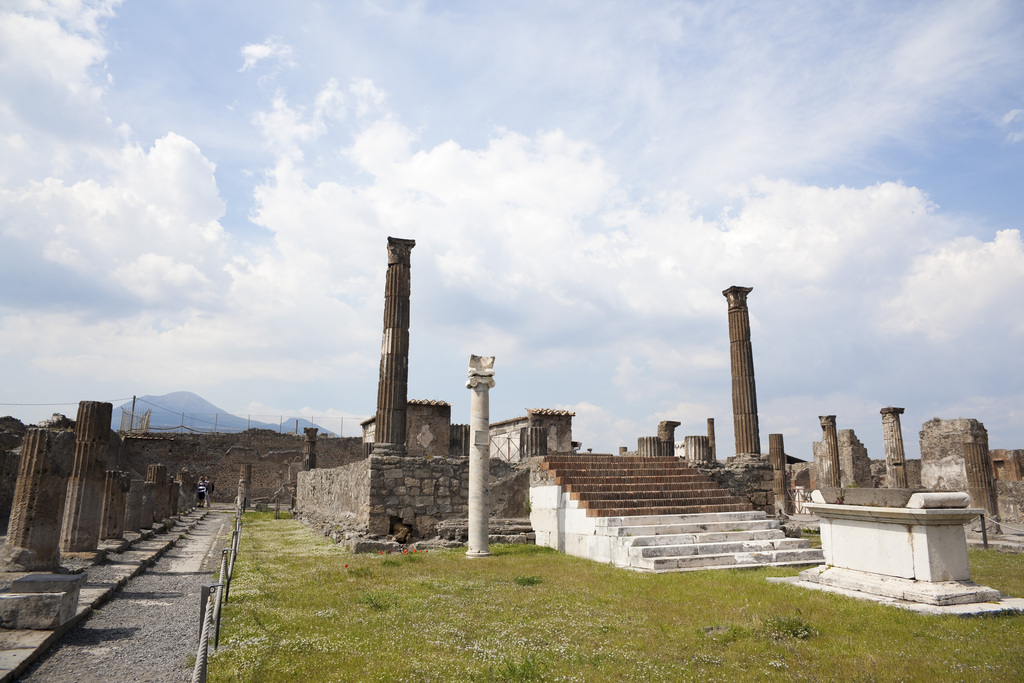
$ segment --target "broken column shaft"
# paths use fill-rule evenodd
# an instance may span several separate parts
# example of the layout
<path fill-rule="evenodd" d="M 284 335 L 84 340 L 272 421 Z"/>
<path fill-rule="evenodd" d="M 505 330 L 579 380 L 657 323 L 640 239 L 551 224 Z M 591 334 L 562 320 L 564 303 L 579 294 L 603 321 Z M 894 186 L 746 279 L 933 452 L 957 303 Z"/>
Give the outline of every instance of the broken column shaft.
<path fill-rule="evenodd" d="M 736 454 L 752 454 L 760 456 L 760 444 L 755 382 L 748 309 L 746 299 L 752 288 L 734 286 L 722 291 L 728 302 L 728 322 L 729 326 L 735 444 Z"/>
<path fill-rule="evenodd" d="M 776 514 L 781 516 L 789 513 L 789 503 L 787 474 L 786 467 L 787 461 L 784 449 L 784 440 L 782 434 L 769 434 L 769 461 L 773 469 L 773 486 Z"/>
<path fill-rule="evenodd" d="M 99 540 L 106 466 L 106 452 L 110 437 L 112 404 L 92 401 L 82 401 L 79 405 L 75 426 L 76 444 L 73 468 L 68 485 L 60 547 L 62 553 L 95 551 Z"/>
<path fill-rule="evenodd" d="M 886 407 L 881 410 L 887 473 L 886 484 L 887 488 L 907 488 L 908 484 L 905 466 L 905 454 L 901 426 L 900 415 L 905 412 L 903 408 L 893 407 Z"/>
<path fill-rule="evenodd" d="M 317 460 L 316 449 L 318 428 L 314 427 L 304 428 L 303 458 L 304 468 L 307 471 L 317 468 L 316 458 Z"/>
<path fill-rule="evenodd" d="M 822 441 L 825 453 L 822 460 L 819 474 L 821 481 L 816 482 L 818 487 L 840 487 L 840 464 L 838 448 L 838 440 L 835 415 L 818 416 L 823 432 L 823 437 Z"/>

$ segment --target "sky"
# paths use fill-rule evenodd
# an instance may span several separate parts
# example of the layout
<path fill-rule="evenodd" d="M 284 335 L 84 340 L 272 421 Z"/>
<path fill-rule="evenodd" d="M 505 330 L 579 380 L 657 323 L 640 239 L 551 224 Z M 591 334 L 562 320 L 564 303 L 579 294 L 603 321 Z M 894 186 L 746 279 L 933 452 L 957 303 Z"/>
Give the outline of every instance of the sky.
<path fill-rule="evenodd" d="M 771 433 L 783 433 L 788 454 L 807 459 L 821 434 L 818 415 L 836 414 L 840 429 L 854 429 L 873 458 L 883 458 L 880 408 L 900 405 L 908 458 L 918 457 L 919 426 L 934 417 L 972 417 L 986 424 L 992 448 L 1024 448 L 1024 6 L 1017 2 L 515 2 L 264 2 L 7 0 L 0 9 L 0 412 L 34 423 L 77 403 L 190 390 L 234 414 L 358 420 L 375 413 L 388 235 L 413 239 L 409 398 L 448 400 L 455 422 L 469 422 L 468 355 L 496 355 L 491 421 L 521 416 L 529 407 L 575 410 L 574 438 L 596 452 L 617 452 L 669 419 L 682 423 L 676 435 L 703 434 L 708 416 L 716 420 L 719 459 L 733 453 L 726 287 L 753 286 L 749 301 L 762 449 Z"/>

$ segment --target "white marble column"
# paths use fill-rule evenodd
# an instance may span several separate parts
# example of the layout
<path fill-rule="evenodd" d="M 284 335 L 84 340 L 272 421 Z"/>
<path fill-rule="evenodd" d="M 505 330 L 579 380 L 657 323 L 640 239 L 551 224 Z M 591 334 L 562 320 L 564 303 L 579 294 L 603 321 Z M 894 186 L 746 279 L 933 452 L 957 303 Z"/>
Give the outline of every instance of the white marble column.
<path fill-rule="evenodd" d="M 468 377 L 466 385 L 472 392 L 470 404 L 470 421 L 471 443 L 469 461 L 468 520 L 468 543 L 467 558 L 490 557 L 488 546 L 488 506 L 487 487 L 489 475 L 489 389 L 495 385 L 493 365 L 495 358 L 470 355 Z"/>

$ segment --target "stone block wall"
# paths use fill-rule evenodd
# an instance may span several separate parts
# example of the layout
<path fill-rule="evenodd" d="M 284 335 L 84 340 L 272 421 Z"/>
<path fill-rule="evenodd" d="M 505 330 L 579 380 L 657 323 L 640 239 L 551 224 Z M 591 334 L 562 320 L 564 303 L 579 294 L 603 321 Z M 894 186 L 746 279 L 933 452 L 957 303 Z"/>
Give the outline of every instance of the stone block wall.
<path fill-rule="evenodd" d="M 920 434 L 921 468 L 921 483 L 925 489 L 940 491 L 966 491 L 968 486 L 963 443 L 976 443 L 988 446 L 988 434 L 983 424 L 974 419 L 942 419 L 936 418 L 923 424 Z"/>
<path fill-rule="evenodd" d="M 365 528 L 369 520 L 370 504 L 370 468 L 368 460 L 362 460 L 341 467 L 297 472 L 296 511 L 297 516 L 312 522 L 339 525 L 354 528 Z"/>
<path fill-rule="evenodd" d="M 215 502 L 233 502 L 237 494 L 239 466 L 247 463 L 253 465 L 250 492 L 250 501 L 272 503 L 276 497 L 287 506 L 292 496 L 289 474 L 289 465 L 302 466 L 303 435 L 281 434 L 268 430 L 251 429 L 237 434 L 177 434 L 129 436 L 124 439 L 125 469 L 132 473 L 133 478 L 143 478 L 149 464 L 165 464 L 171 474 L 177 474 L 182 467 L 188 467 L 193 477 L 207 475 L 215 486 L 212 498 Z M 326 469 L 348 464 L 364 459 L 359 437 L 328 438 L 322 437 L 317 440 L 317 464 Z"/>
<path fill-rule="evenodd" d="M 729 457 L 725 462 L 718 461 L 696 465 L 696 469 L 720 486 L 745 499 L 757 510 L 762 510 L 770 515 L 774 515 L 774 474 L 773 469 L 766 459 L 746 457 L 742 455 Z"/>

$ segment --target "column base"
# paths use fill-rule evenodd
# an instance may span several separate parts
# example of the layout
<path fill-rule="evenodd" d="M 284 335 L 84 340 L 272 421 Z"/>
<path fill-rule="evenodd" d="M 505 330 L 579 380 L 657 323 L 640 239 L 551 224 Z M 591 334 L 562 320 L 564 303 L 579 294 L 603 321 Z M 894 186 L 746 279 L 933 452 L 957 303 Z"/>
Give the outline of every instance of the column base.
<path fill-rule="evenodd" d="M 466 557 L 470 559 L 474 559 L 487 557 L 491 557 L 493 555 L 488 551 L 477 551 L 471 550 L 466 552 Z"/>

